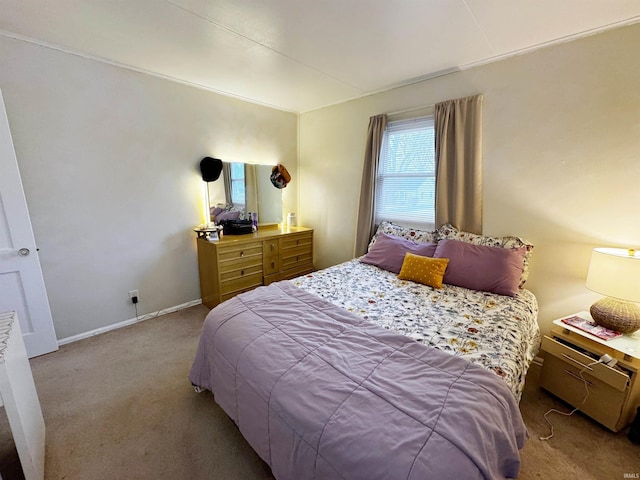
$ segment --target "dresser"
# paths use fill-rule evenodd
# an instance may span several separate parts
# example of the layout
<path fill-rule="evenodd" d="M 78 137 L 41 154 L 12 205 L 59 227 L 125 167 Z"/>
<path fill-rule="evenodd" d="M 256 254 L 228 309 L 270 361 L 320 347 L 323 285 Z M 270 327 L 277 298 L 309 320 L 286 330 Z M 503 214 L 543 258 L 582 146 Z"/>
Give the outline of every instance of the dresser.
<path fill-rule="evenodd" d="M 252 234 L 240 235 L 224 235 L 218 240 L 209 241 L 205 238 L 197 238 L 198 260 L 202 303 L 210 308 L 240 293 L 277 281 L 290 279 L 313 271 L 313 230 L 305 227 L 286 227 L 282 228 L 260 230 Z"/>

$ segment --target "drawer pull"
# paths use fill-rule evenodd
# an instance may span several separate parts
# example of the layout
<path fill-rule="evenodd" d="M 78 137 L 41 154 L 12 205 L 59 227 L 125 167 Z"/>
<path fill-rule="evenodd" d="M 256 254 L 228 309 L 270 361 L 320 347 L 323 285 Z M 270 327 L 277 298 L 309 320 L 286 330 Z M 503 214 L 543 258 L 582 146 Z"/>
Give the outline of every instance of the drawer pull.
<path fill-rule="evenodd" d="M 242 269 L 240 273 L 241 275 L 242 277 L 245 273 L 244 269 L 243 271 Z"/>
<path fill-rule="evenodd" d="M 299 261 L 299 257 L 297 255 L 296 258 L 296 262 Z"/>
<path fill-rule="evenodd" d="M 276 246 L 272 243 L 270 246 L 271 251 L 274 251 L 275 247 Z"/>
<path fill-rule="evenodd" d="M 577 364 L 583 368 L 587 369 L 592 371 L 593 369 L 588 365 L 586 365 L 579 361 L 566 354 L 562 353 L 561 355 L 568 360 L 569 360 Z"/>
<path fill-rule="evenodd" d="M 299 240 L 297 240 L 296 243 L 296 245 L 299 245 Z"/>
<path fill-rule="evenodd" d="M 574 378 L 586 384 L 590 387 L 594 387 L 594 385 L 593 383 L 570 371 L 565 369 L 563 369 L 564 373 L 565 373 Z"/>
<path fill-rule="evenodd" d="M 240 253 L 240 257 L 244 257 L 244 251 L 241 251 Z"/>
<path fill-rule="evenodd" d="M 271 264 L 271 268 L 275 268 L 275 262 L 272 261 Z"/>

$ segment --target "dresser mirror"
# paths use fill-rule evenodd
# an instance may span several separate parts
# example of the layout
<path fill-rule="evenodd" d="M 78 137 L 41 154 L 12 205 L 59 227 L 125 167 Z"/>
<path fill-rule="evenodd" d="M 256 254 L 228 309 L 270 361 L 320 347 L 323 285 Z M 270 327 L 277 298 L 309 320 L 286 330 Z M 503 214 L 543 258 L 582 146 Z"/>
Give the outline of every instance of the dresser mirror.
<path fill-rule="evenodd" d="M 223 171 L 218 180 L 207 183 L 210 211 L 212 212 L 217 206 L 233 212 L 239 211 L 242 218 L 249 212 L 258 212 L 258 224 L 275 224 L 282 223 L 282 191 L 271 184 L 270 177 L 273 166 L 234 162 L 223 162 Z"/>

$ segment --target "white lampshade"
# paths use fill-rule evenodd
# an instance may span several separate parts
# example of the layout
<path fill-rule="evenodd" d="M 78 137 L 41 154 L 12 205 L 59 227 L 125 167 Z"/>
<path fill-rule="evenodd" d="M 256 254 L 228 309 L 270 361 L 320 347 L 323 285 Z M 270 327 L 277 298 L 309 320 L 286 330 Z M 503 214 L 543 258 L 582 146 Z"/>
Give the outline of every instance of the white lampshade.
<path fill-rule="evenodd" d="M 589 267 L 586 284 L 587 288 L 603 295 L 631 302 L 640 302 L 640 253 L 631 249 L 609 248 L 597 248 L 593 250 Z"/>

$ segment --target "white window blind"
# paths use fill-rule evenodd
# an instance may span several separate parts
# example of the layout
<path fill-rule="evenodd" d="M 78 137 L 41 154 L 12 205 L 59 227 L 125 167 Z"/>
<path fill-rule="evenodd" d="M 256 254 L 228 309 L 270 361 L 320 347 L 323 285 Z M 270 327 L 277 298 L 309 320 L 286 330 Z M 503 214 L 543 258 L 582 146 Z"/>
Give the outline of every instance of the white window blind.
<path fill-rule="evenodd" d="M 435 134 L 433 116 L 414 119 L 392 122 L 387 125 L 384 133 L 376 181 L 375 218 L 376 225 L 385 220 L 413 227 L 435 228 Z"/>

